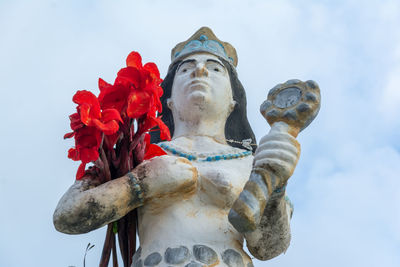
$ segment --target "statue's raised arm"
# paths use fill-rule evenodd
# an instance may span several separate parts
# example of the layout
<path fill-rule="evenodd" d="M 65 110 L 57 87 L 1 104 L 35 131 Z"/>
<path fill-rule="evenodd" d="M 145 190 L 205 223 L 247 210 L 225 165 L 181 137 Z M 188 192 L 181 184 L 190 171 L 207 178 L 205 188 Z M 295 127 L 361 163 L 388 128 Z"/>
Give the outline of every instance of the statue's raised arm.
<path fill-rule="evenodd" d="M 266 260 L 278 255 L 287 249 L 290 239 L 290 225 L 285 223 L 293 212 L 293 208 L 285 194 L 285 190 L 288 180 L 293 173 L 300 154 L 300 145 L 295 138 L 299 132 L 308 126 L 317 115 L 320 107 L 320 93 L 318 85 L 313 81 L 302 82 L 294 79 L 278 85 L 271 89 L 268 95 L 268 99 L 261 105 L 260 110 L 271 126 L 271 131 L 263 137 L 255 154 L 254 165 L 251 176 L 244 189 L 230 211 L 229 219 L 236 229 L 247 237 L 247 242 L 249 249 L 255 257 Z"/>

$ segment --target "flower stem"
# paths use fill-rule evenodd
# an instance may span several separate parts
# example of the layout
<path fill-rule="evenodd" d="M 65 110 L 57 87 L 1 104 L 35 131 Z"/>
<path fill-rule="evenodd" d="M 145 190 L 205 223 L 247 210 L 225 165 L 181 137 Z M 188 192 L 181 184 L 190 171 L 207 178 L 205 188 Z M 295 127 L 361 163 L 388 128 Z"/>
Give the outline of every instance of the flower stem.
<path fill-rule="evenodd" d="M 111 179 L 111 175 L 110 168 L 108 162 L 107 157 L 106 155 L 103 147 L 102 146 L 100 151 L 101 159 L 102 159 L 104 166 L 103 164 L 103 169 L 106 179 L 106 181 L 110 181 Z"/>
<path fill-rule="evenodd" d="M 101 258 L 100 262 L 99 267 L 107 267 L 109 262 L 111 251 L 112 242 L 111 241 L 113 233 L 112 230 L 112 223 L 109 223 L 107 229 L 106 236 L 104 244 Z"/>
<path fill-rule="evenodd" d="M 112 253 L 113 263 L 113 267 L 118 267 L 117 251 L 116 248 L 116 240 L 115 235 L 116 234 L 112 233 Z"/>

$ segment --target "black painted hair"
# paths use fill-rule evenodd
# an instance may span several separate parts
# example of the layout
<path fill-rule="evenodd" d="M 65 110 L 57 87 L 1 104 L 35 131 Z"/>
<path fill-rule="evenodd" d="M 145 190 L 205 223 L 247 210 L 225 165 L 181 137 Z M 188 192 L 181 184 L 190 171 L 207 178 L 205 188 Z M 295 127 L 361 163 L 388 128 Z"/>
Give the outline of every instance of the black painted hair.
<path fill-rule="evenodd" d="M 227 119 L 225 127 L 225 136 L 229 145 L 235 147 L 249 150 L 239 143 L 231 142 L 227 140 L 232 140 L 240 142 L 246 139 L 251 139 L 252 152 L 254 153 L 257 146 L 255 137 L 247 118 L 246 104 L 247 104 L 245 91 L 237 76 L 236 69 L 223 59 L 219 58 L 224 64 L 229 74 L 232 90 L 233 99 L 236 103 L 234 109 Z M 176 61 L 170 68 L 166 77 L 161 85 L 164 90 L 164 94 L 161 98 L 163 112 L 162 113 L 162 121 L 169 127 L 172 137 L 174 132 L 174 123 L 172 113 L 167 104 L 167 99 L 171 98 L 172 87 L 176 71 L 181 61 Z M 159 137 L 159 131 L 151 132 L 151 143 L 157 143 L 161 141 Z"/>

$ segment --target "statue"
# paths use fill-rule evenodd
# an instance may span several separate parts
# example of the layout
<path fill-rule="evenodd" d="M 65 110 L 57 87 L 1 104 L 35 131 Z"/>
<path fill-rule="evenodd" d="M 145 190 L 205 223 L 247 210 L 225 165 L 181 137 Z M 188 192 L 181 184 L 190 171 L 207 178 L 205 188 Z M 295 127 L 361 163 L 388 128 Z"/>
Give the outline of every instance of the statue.
<path fill-rule="evenodd" d="M 319 106 L 319 88 L 313 81 L 291 80 L 272 89 L 267 100 L 261 107 L 262 112 L 272 126 L 270 132 L 262 138 L 257 148 L 255 137 L 247 120 L 245 92 L 236 74 L 237 57 L 235 49 L 228 43 L 220 41 L 209 28 L 203 27 L 186 41 L 177 45 L 171 52 L 172 63 L 163 84 L 164 94 L 161 99 L 163 107 L 163 120 L 170 129 L 173 140 L 160 143 L 155 134 L 151 139 L 169 154 L 146 161 L 124 176 L 100 185 L 86 178 L 74 183 L 61 199 L 54 213 L 54 224 L 58 231 L 71 234 L 85 233 L 103 226 L 120 218 L 135 208 L 138 213 L 138 231 L 140 246 L 132 258 L 132 266 L 252 266 L 252 260 L 243 249 L 243 242 L 245 238 L 249 250 L 254 257 L 261 260 L 268 260 L 286 251 L 290 241 L 290 220 L 293 208 L 285 193 L 285 187 L 296 166 L 300 152 L 300 146 L 295 138 L 300 130 L 304 129 L 317 114 Z"/>

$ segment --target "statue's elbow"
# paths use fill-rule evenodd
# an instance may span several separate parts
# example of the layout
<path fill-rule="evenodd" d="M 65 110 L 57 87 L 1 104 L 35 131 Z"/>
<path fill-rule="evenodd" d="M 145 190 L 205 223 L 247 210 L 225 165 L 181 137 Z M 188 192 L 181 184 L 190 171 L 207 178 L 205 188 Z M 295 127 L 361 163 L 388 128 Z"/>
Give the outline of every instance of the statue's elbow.
<path fill-rule="evenodd" d="M 53 215 L 53 224 L 56 230 L 62 233 L 71 234 L 69 230 L 68 232 L 69 227 L 67 227 L 65 218 L 60 213 L 57 209 L 56 209 Z"/>
<path fill-rule="evenodd" d="M 67 205 L 59 205 L 56 209 L 53 215 L 53 223 L 56 230 L 62 233 L 69 234 L 81 234 L 89 232 L 103 226 L 103 221 L 96 217 L 90 209 L 83 207 L 86 205 L 83 204 L 71 207 Z"/>
<path fill-rule="evenodd" d="M 56 230 L 62 233 L 69 234 L 77 234 L 86 233 L 81 229 L 85 227 L 79 226 L 79 222 L 70 219 L 68 215 L 61 213 L 56 209 L 56 210 L 53 215 L 53 224 Z"/>

